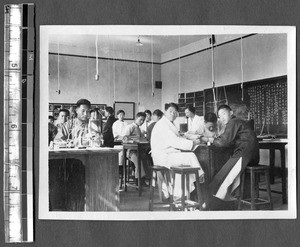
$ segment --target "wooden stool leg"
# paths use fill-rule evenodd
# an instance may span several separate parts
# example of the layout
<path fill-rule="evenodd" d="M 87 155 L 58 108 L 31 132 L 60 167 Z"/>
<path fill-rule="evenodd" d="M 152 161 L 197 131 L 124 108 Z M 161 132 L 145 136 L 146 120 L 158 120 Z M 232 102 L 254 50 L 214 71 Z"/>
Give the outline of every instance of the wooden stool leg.
<path fill-rule="evenodd" d="M 126 159 L 125 162 L 125 167 L 124 182 L 125 190 L 127 193 L 127 184 L 129 180 L 129 175 L 130 167 L 129 169 L 130 164 L 128 159 Z"/>
<path fill-rule="evenodd" d="M 259 187 L 260 177 L 261 173 L 256 173 L 255 176 L 255 198 L 260 198 L 259 193 Z"/>
<path fill-rule="evenodd" d="M 240 194 L 238 204 L 238 210 L 241 210 L 241 206 L 243 198 L 244 192 L 244 188 L 245 174 L 246 172 L 244 171 L 241 175 L 241 181 L 240 181 L 241 183 L 239 187 L 240 187 Z"/>
<path fill-rule="evenodd" d="M 270 182 L 270 178 L 269 169 L 267 169 L 265 173 L 266 185 L 267 192 L 268 196 L 268 198 L 270 205 L 270 209 L 273 210 L 273 203 L 271 193 Z"/>
<path fill-rule="evenodd" d="M 251 210 L 255 210 L 256 209 L 255 196 L 255 174 L 251 169 L 250 175 L 251 191 Z"/>
<path fill-rule="evenodd" d="M 167 186 L 168 193 L 170 202 L 169 212 L 171 210 L 171 206 L 173 202 L 173 198 L 172 187 L 171 183 L 170 172 L 168 171 L 166 171 L 165 174 Z"/>
<path fill-rule="evenodd" d="M 200 182 L 198 174 L 198 172 L 195 172 L 196 182 L 196 188 L 195 188 L 197 193 L 198 201 L 197 201 L 199 204 L 199 209 L 203 208 L 202 207 L 203 202 L 200 191 Z"/>
<path fill-rule="evenodd" d="M 149 207 L 149 211 L 153 211 L 153 206 L 154 194 L 154 190 L 156 183 L 156 171 L 153 170 L 151 175 L 150 186 L 150 192 Z"/>
<path fill-rule="evenodd" d="M 190 198 L 190 174 L 186 174 L 182 176 L 186 176 L 186 187 L 187 195 L 186 196 L 188 201 Z"/>
<path fill-rule="evenodd" d="M 185 178 L 184 174 L 181 174 L 181 187 L 182 193 L 181 198 L 182 208 L 184 212 L 185 206 Z"/>
<path fill-rule="evenodd" d="M 172 183 L 173 181 L 172 188 L 172 201 L 174 202 L 175 201 L 174 198 L 175 184 L 175 172 L 172 172 L 172 181 L 173 179 Z M 171 212 L 174 208 L 172 207 L 176 205 L 172 204 L 171 208 Z"/>
<path fill-rule="evenodd" d="M 164 172 L 162 171 L 157 171 L 157 179 L 156 177 L 157 181 L 159 195 L 159 199 L 162 201 L 163 198 L 162 193 L 162 182 L 164 179 Z"/>

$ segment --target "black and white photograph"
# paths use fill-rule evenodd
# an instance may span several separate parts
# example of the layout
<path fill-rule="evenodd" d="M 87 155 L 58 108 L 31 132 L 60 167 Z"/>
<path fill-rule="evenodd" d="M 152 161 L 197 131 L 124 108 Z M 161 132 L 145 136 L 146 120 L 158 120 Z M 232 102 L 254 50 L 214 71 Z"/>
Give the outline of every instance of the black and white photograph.
<path fill-rule="evenodd" d="M 40 48 L 39 169 L 38 219 L 84 220 L 188 220 L 257 219 L 296 219 L 296 205 L 296 29 L 290 26 L 148 26 L 64 25 L 58 26 L 40 25 Z"/>

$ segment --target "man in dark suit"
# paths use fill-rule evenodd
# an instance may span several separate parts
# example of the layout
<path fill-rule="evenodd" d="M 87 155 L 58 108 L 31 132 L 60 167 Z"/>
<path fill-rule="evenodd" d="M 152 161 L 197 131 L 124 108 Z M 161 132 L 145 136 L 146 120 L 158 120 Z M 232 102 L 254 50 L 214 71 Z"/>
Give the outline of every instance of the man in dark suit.
<path fill-rule="evenodd" d="M 221 169 L 215 176 L 209 186 L 209 190 L 213 198 L 217 198 L 224 201 L 228 201 L 235 200 L 234 194 L 240 183 L 240 176 L 244 171 L 247 165 L 252 164 L 258 164 L 259 160 L 259 144 L 255 133 L 248 122 L 234 116 L 231 108 L 227 105 L 221 105 L 218 109 L 218 116 L 220 120 L 225 126 L 224 134 L 222 134 L 213 141 L 213 145 L 220 147 L 233 147 L 233 153 L 229 160 L 224 165 Z"/>

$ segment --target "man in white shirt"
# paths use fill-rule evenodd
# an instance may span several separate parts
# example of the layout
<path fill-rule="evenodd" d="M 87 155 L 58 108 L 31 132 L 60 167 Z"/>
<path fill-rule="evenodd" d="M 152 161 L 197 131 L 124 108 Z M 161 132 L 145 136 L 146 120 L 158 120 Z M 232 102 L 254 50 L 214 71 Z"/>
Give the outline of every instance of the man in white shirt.
<path fill-rule="evenodd" d="M 201 117 L 195 114 L 195 107 L 188 105 L 185 110 L 185 114 L 188 119 L 188 134 L 196 134 L 200 127 L 204 125 L 204 121 L 203 117 Z"/>
<path fill-rule="evenodd" d="M 165 114 L 155 125 L 152 132 L 151 139 L 151 149 L 154 165 L 161 166 L 169 168 L 173 166 L 178 166 L 183 165 L 193 167 L 199 167 L 200 169 L 198 174 L 200 178 L 204 173 L 195 154 L 192 152 L 182 152 L 182 150 L 193 150 L 194 147 L 200 144 L 200 140 L 188 140 L 185 138 L 180 136 L 177 128 L 173 122 L 176 118 L 178 114 L 178 108 L 177 104 L 173 103 L 165 104 Z M 173 192 L 175 197 L 181 197 L 181 182 L 179 178 L 175 178 L 176 182 L 174 192 Z M 191 175 L 189 180 L 190 192 L 194 189 L 195 176 Z M 167 189 L 165 183 L 163 183 L 162 190 L 165 197 L 167 196 Z"/>
<path fill-rule="evenodd" d="M 131 140 L 135 141 L 146 140 L 143 136 L 140 127 L 143 123 L 145 121 L 146 115 L 144 112 L 138 112 L 135 117 L 135 121 L 132 123 L 126 126 L 125 133 L 125 135 L 123 139 L 125 141 Z M 143 148 L 139 154 L 141 158 L 141 182 L 143 186 L 147 186 L 146 182 L 145 184 L 145 179 L 146 173 L 150 169 L 146 166 L 148 165 L 147 155 L 144 151 Z M 137 151 L 135 150 L 128 150 L 128 156 L 129 160 L 133 162 L 135 166 L 135 177 L 137 180 L 138 176 L 138 164 Z"/>
<path fill-rule="evenodd" d="M 117 113 L 117 116 L 118 120 L 114 122 L 112 127 L 113 131 L 114 139 L 116 142 L 121 141 L 122 141 L 126 131 L 126 127 L 128 124 L 128 123 L 124 121 L 125 113 L 123 110 L 119 110 Z M 123 151 L 119 152 L 119 166 L 122 166 L 123 160 Z"/>
<path fill-rule="evenodd" d="M 128 123 L 124 121 L 125 113 L 123 110 L 119 110 L 117 113 L 117 116 L 118 120 L 114 122 L 113 127 L 112 125 L 113 131 L 113 133 L 115 141 L 121 141 L 125 135 L 125 130 Z"/>

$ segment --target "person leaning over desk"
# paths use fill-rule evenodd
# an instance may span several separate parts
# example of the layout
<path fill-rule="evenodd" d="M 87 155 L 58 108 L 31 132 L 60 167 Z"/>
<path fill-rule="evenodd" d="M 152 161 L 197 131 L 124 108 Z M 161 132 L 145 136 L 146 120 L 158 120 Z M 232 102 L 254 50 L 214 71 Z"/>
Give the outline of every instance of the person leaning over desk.
<path fill-rule="evenodd" d="M 214 202 L 218 204 L 217 198 L 224 201 L 228 201 L 235 200 L 234 193 L 240 184 L 240 176 L 248 164 L 258 164 L 259 160 L 259 144 L 255 133 L 247 122 L 234 116 L 231 108 L 227 105 L 221 105 L 218 109 L 218 115 L 222 123 L 226 126 L 223 134 L 213 140 L 213 145 L 219 147 L 233 147 L 233 153 L 229 160 L 225 163 L 219 172 L 215 176 L 209 186 L 210 196 L 208 203 L 210 208 L 214 208 Z"/>
<path fill-rule="evenodd" d="M 188 139 L 193 140 L 199 139 L 204 143 L 212 142 L 214 137 L 215 138 L 218 134 L 218 126 L 217 117 L 215 113 L 209 112 L 205 114 L 204 118 L 204 122 L 201 123 L 199 127 L 196 131 L 192 133 L 188 132 L 183 135 Z"/>

